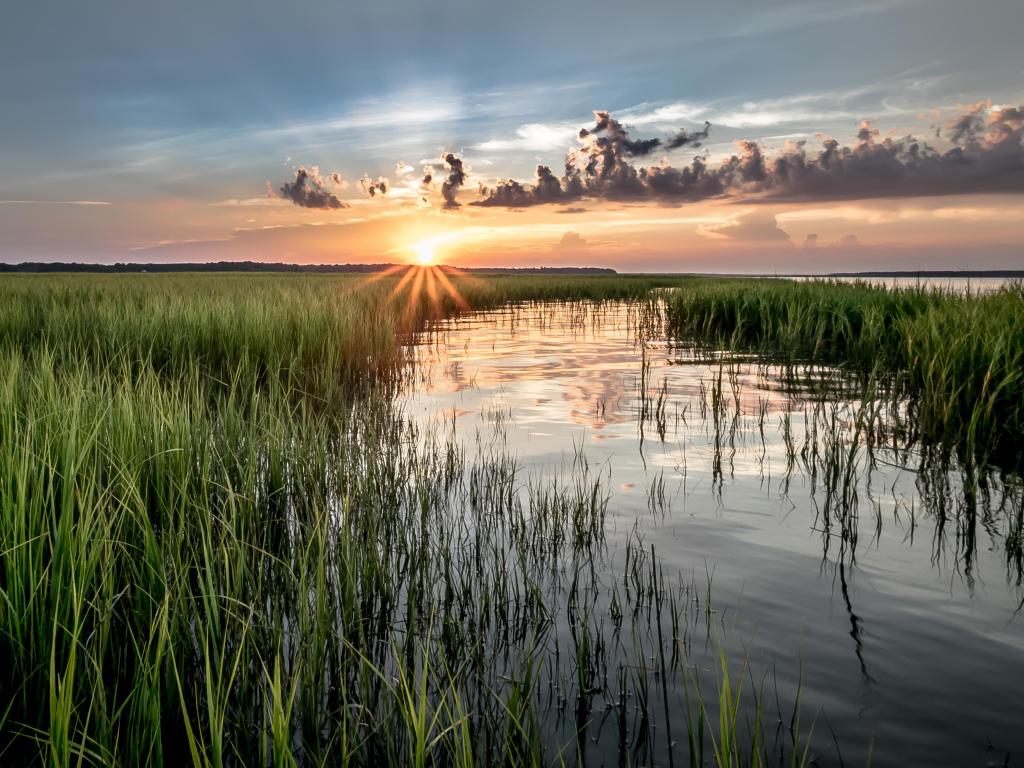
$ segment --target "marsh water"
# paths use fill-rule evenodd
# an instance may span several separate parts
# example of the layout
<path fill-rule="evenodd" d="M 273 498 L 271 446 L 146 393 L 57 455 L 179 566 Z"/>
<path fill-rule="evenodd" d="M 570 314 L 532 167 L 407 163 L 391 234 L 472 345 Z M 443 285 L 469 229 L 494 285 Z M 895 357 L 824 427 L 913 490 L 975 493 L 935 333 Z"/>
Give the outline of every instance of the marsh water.
<path fill-rule="evenodd" d="M 991 471 L 974 477 L 928 447 L 885 437 L 886 426 L 904 412 L 898 401 L 872 413 L 878 439 L 867 438 L 858 386 L 834 371 L 785 369 L 667 338 L 656 302 L 646 304 L 532 304 L 461 316 L 440 323 L 410 344 L 414 382 L 401 403 L 422 434 L 441 435 L 463 447 L 468 458 L 501 450 L 516 462 L 516 492 L 526 494 L 538 482 L 585 472 L 598 479 L 606 499 L 605 548 L 588 566 L 597 572 L 594 583 L 621 583 L 639 552 L 656 557 L 662 581 L 685 598 L 685 668 L 720 684 L 723 652 L 735 686 L 742 678 L 748 717 L 756 689 L 763 691 L 763 719 L 780 733 L 790 730 L 796 710 L 820 765 L 1012 765 L 1024 758 L 1024 590 L 1013 542 L 1020 534 L 1022 488 L 1018 479 Z M 622 764 L 622 726 L 615 725 L 615 685 L 595 686 L 584 714 L 553 696 L 546 730 L 552 745 L 574 745 L 578 756 L 596 764 Z M 668 696 L 652 709 L 653 735 L 627 762 L 686 765 L 686 729 Z M 653 646 L 625 636 L 611 673 L 639 679 L 658 665 Z M 594 599 L 614 619 L 618 597 Z M 671 682 L 673 703 L 685 699 L 682 683 Z M 563 648 L 552 650 L 553 666 L 566 662 Z M 571 619 L 555 616 L 564 633 Z M 631 642 L 646 649 L 631 656 Z"/>
<path fill-rule="evenodd" d="M 865 283 L 869 285 L 905 289 L 924 289 L 963 294 L 982 294 L 993 293 L 1008 284 L 1016 282 L 1016 278 L 994 277 L 942 277 L 932 276 L 910 277 L 860 276 L 856 277 L 836 277 L 827 279 L 845 283 Z M 820 281 L 820 277 L 809 276 L 794 278 L 800 281 Z"/>

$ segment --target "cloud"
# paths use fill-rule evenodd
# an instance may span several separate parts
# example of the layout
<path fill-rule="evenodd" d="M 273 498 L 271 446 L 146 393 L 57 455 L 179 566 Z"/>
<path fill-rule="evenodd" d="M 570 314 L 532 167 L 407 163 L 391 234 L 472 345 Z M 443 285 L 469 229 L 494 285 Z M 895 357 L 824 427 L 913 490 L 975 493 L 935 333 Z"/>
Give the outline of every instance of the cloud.
<path fill-rule="evenodd" d="M 962 145 L 969 144 L 976 140 L 976 136 L 980 133 L 984 125 L 984 111 L 991 106 L 991 102 L 979 102 L 969 107 L 964 113 L 947 121 L 946 128 L 950 141 L 956 145 Z"/>
<path fill-rule="evenodd" d="M 818 242 L 818 233 L 810 233 L 806 235 L 803 245 L 806 248 L 812 248 L 817 246 Z"/>
<path fill-rule="evenodd" d="M 432 88 L 430 92 L 413 90 L 394 93 L 384 97 L 367 98 L 346 111 L 326 118 L 302 122 L 290 121 L 283 125 L 253 131 L 254 138 L 276 140 L 286 138 L 306 138 L 310 136 L 334 134 L 340 132 L 377 132 L 390 129 L 408 129 L 414 126 L 455 122 L 465 117 L 467 113 L 462 96 L 457 94 L 440 95 Z"/>
<path fill-rule="evenodd" d="M 380 177 L 375 181 L 365 174 L 360 180 L 360 186 L 371 198 L 379 195 L 383 196 L 388 194 L 389 188 L 388 181 L 384 177 Z"/>
<path fill-rule="evenodd" d="M 1024 125 L 1024 107 L 1003 107 L 990 110 L 986 139 L 989 143 L 998 144 L 1009 142 L 1011 147 L 1015 137 L 1019 143 L 1022 129 Z"/>
<path fill-rule="evenodd" d="M 594 127 L 579 129 L 577 136 L 580 146 L 570 151 L 566 158 L 563 177 L 559 180 L 547 165 L 537 165 L 534 184 L 525 185 L 513 179 L 502 180 L 492 188 L 481 187 L 481 199 L 475 205 L 519 208 L 546 203 L 575 200 L 587 196 L 629 199 L 644 195 L 644 182 L 640 172 L 628 159 L 648 156 L 660 148 L 673 149 L 689 145 L 697 148 L 710 131 L 710 123 L 705 122 L 704 129 L 690 133 L 684 129 L 664 140 L 657 138 L 633 139 L 626 128 L 607 111 L 595 111 Z"/>
<path fill-rule="evenodd" d="M 482 199 L 473 204 L 485 206 L 524 207 L 546 203 L 577 200 L 584 197 L 600 197 L 612 199 L 637 199 L 650 196 L 651 189 L 646 183 L 643 170 L 631 164 L 630 158 L 647 156 L 663 145 L 659 138 L 633 140 L 624 126 L 606 111 L 595 111 L 595 126 L 579 130 L 578 137 L 580 146 L 569 151 L 561 179 L 555 176 L 548 165 L 537 165 L 534 184 L 526 185 L 512 179 L 502 181 L 492 188 L 481 188 Z M 705 129 L 692 134 L 681 131 L 667 141 L 678 147 L 706 136 L 710 126 L 706 124 Z"/>
<path fill-rule="evenodd" d="M 281 196 L 299 206 L 312 209 L 338 209 L 350 207 L 331 192 L 324 188 L 325 180 L 319 175 L 319 168 L 315 166 L 308 167 L 300 165 L 296 171 L 294 180 L 283 184 L 280 188 Z"/>
<path fill-rule="evenodd" d="M 942 153 L 914 136 L 879 139 L 879 132 L 865 120 L 857 133 L 857 142 L 851 147 L 842 146 L 833 139 L 825 139 L 819 152 L 808 154 L 802 141 L 794 143 L 773 160 L 764 184 L 753 191 L 776 200 L 837 199 L 1012 192 L 1024 192 L 1024 151 L 1021 122 L 1012 111 L 996 111 L 985 108 L 979 112 L 972 109 L 952 121 L 947 136 L 953 147 Z"/>
<path fill-rule="evenodd" d="M 271 196 L 262 196 L 254 198 L 242 198 L 244 199 L 231 198 L 218 202 L 209 204 L 214 207 L 272 207 L 287 206 L 288 202 L 275 194 Z"/>
<path fill-rule="evenodd" d="M 700 233 L 746 241 L 775 242 L 787 242 L 791 239 L 788 234 L 780 228 L 775 215 L 765 211 L 755 211 L 719 225 L 704 226 L 698 229 Z"/>
<path fill-rule="evenodd" d="M 560 180 L 547 165 L 537 165 L 535 183 L 531 185 L 525 185 L 513 179 L 502 180 L 493 188 L 481 186 L 480 191 L 482 199 L 471 204 L 488 207 L 507 207 L 518 208 L 566 200 L 575 200 L 582 196 L 582 187 L 578 186 L 579 172 L 568 160 L 565 167 L 565 176 Z"/>
<path fill-rule="evenodd" d="M 670 150 L 686 146 L 690 146 L 694 148 L 698 148 L 702 146 L 702 141 L 708 137 L 711 126 L 710 121 L 705 121 L 704 128 L 698 131 L 689 132 L 683 128 L 665 142 L 666 149 Z"/>
<path fill-rule="evenodd" d="M 682 102 L 678 102 L 656 108 L 649 111 L 642 111 L 646 105 L 642 105 L 640 108 L 628 111 L 622 115 L 623 122 L 635 127 L 648 126 L 659 126 L 664 127 L 676 125 L 680 122 L 700 122 L 708 112 L 708 107 L 704 105 L 696 105 Z"/>
<path fill-rule="evenodd" d="M 585 238 L 578 233 L 571 231 L 567 231 L 562 236 L 558 244 L 558 248 L 564 250 L 578 250 L 587 247 L 588 244 Z"/>
<path fill-rule="evenodd" d="M 616 120 L 607 111 L 594 111 L 596 122 L 593 128 L 580 130 L 578 136 L 584 143 L 584 151 L 593 156 L 599 156 L 603 159 L 610 158 L 611 154 L 623 154 L 636 157 L 648 155 L 661 145 L 661 140 L 657 138 L 634 140 L 629 138 L 628 132 L 620 122 Z"/>
<path fill-rule="evenodd" d="M 448 174 L 441 188 L 441 193 L 444 200 L 443 208 L 449 210 L 456 209 L 461 206 L 456 199 L 457 190 L 465 184 L 468 173 L 461 158 L 449 152 L 442 155 Z"/>
<path fill-rule="evenodd" d="M 663 143 L 657 139 L 633 140 L 622 124 L 605 112 L 595 112 L 596 126 L 579 131 L 579 146 L 568 151 L 563 175 L 559 178 L 545 165 L 538 165 L 532 185 L 505 179 L 492 188 L 483 188 L 476 205 L 518 208 L 588 198 L 616 200 L 653 200 L 675 204 L 721 197 L 746 202 L 772 201 L 839 200 L 960 194 L 1024 192 L 1024 107 L 990 107 L 987 102 L 973 106 L 946 124 L 949 149 L 941 152 L 917 137 L 885 138 L 867 121 L 861 123 L 854 143 L 848 147 L 831 138 L 823 138 L 819 150 L 809 150 L 806 140 L 788 141 L 782 150 L 769 156 L 757 141 L 736 141 L 737 153 L 714 166 L 703 156 L 696 156 L 688 166 L 676 167 L 667 163 L 646 167 L 636 165 L 631 159 L 648 155 Z M 667 141 L 693 144 L 704 139 L 710 126 L 701 131 L 678 134 Z"/>
<path fill-rule="evenodd" d="M 572 139 L 577 130 L 576 125 L 564 124 L 527 123 L 522 125 L 517 129 L 515 139 L 492 139 L 478 144 L 473 148 L 485 151 L 507 151 L 511 150 L 540 151 L 556 149 Z"/>
<path fill-rule="evenodd" d="M 544 163 L 537 165 L 531 183 L 507 178 L 490 187 L 481 185 L 475 206 L 517 208 L 559 203 L 568 211 L 577 211 L 572 204 L 582 200 L 651 201 L 673 205 L 718 198 L 739 202 L 788 202 L 1024 192 L 1024 106 L 993 106 L 986 101 L 969 106 L 938 129 L 946 148 L 941 150 L 914 135 L 884 137 L 868 120 L 861 123 L 850 145 L 819 135 L 820 146 L 814 147 L 805 139 L 788 140 L 782 148 L 770 153 L 757 141 L 740 140 L 728 158 L 711 162 L 706 153 L 695 156 L 688 164 L 675 166 L 665 156 L 656 165 L 641 162 L 659 151 L 701 147 L 711 132 L 710 121 L 699 129 L 681 129 L 665 137 L 636 137 L 608 111 L 595 111 L 593 125 L 577 130 L 576 146 L 569 148 L 560 174 Z M 324 185 L 326 181 L 343 188 L 345 182 L 337 172 L 323 178 L 316 166 L 299 166 L 294 179 L 280 187 L 280 196 L 302 207 L 324 209 L 349 207 Z M 452 152 L 442 155 L 445 176 L 439 181 L 444 210 L 459 209 L 458 193 L 470 175 L 465 160 Z M 383 177 L 373 180 L 364 175 L 359 186 L 372 197 L 389 194 L 391 184 Z M 434 188 L 435 168 L 426 164 L 419 186 L 425 191 Z M 396 166 L 396 177 L 403 180 L 414 172 L 413 166 L 401 161 Z M 561 132 L 534 130 L 546 144 Z M 533 134 L 521 127 L 521 136 Z"/>
<path fill-rule="evenodd" d="M 552 202 L 576 200 L 585 197 L 600 197 L 612 199 L 637 199 L 650 196 L 651 188 L 647 185 L 643 171 L 632 164 L 630 158 L 642 157 L 650 154 L 664 144 L 660 138 L 632 139 L 624 126 L 606 111 L 595 111 L 595 126 L 581 129 L 578 134 L 580 146 L 567 153 L 563 178 L 558 179 L 546 165 L 537 165 L 535 184 L 526 186 L 514 180 L 504 180 L 492 189 L 481 189 L 483 198 L 475 204 L 489 206 L 522 207 Z M 667 140 L 674 148 L 690 144 L 707 136 L 710 125 L 705 123 L 705 128 L 692 135 L 682 130 Z"/>

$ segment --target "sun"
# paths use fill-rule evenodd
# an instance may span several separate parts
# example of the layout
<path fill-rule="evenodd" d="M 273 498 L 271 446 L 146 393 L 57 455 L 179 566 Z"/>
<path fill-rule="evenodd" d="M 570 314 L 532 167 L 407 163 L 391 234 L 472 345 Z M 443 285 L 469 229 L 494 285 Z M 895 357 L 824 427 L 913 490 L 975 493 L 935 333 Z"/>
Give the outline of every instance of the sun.
<path fill-rule="evenodd" d="M 435 248 L 433 243 L 427 241 L 423 241 L 414 245 L 413 248 L 416 263 L 423 266 L 434 265 L 436 258 Z"/>

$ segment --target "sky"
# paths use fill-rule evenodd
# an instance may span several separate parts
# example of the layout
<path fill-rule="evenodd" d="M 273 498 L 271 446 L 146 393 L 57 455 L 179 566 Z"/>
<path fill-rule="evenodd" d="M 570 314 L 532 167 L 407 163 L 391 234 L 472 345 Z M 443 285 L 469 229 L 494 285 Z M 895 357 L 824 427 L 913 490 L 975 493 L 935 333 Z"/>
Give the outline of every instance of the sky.
<path fill-rule="evenodd" d="M 624 271 L 788 273 L 900 269 L 1024 269 L 1024 56 L 1020 55 L 1024 5 L 1020 0 L 718 1 L 460 1 L 375 0 L 371 3 L 102 0 L 81 3 L 40 1 L 6 7 L 0 31 L 0 261 L 150 262 L 252 260 L 303 263 L 373 263 L 433 260 L 458 266 L 608 266 Z"/>

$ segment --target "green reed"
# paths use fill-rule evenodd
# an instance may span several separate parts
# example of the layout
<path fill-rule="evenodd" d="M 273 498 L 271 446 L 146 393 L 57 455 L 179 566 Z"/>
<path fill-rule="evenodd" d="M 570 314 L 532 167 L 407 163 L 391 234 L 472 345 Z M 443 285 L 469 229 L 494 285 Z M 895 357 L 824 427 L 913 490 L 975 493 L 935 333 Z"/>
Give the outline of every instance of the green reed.
<path fill-rule="evenodd" d="M 667 313 L 674 333 L 737 349 L 752 349 L 786 363 L 822 363 L 842 366 L 865 375 L 886 375 L 891 396 L 909 396 L 911 419 L 923 438 L 957 449 L 966 460 L 983 464 L 996 461 L 1013 470 L 1022 464 L 1021 437 L 1024 433 L 1024 287 L 1016 283 L 989 295 L 915 288 L 891 288 L 823 281 L 745 280 L 691 281 L 669 298 Z"/>
<path fill-rule="evenodd" d="M 46 348 L 59 365 L 66 361 L 87 362 L 96 370 L 114 366 L 143 367 L 171 376 L 195 366 L 206 376 L 231 387 L 233 381 L 277 385 L 317 397 L 345 399 L 353 384 L 399 375 L 402 335 L 421 329 L 429 320 L 446 316 L 465 308 L 486 309 L 515 301 L 628 299 L 646 296 L 652 288 L 679 282 L 660 278 L 508 276 L 483 279 L 465 275 L 448 278 L 451 292 L 438 279 L 406 279 L 402 273 L 390 277 L 282 275 L 103 275 L 7 276 L 0 285 L 0 346 L 33 353 Z"/>
<path fill-rule="evenodd" d="M 460 299 L 394 292 L 401 277 L 378 279 L 254 276 L 17 277 L 0 284 L 0 665 L 0 755 L 9 764 L 94 765 L 541 765 L 599 758 L 600 713 L 619 707 L 621 723 L 611 741 L 628 765 L 674 749 L 659 734 L 681 732 L 679 759 L 697 765 L 712 737 L 704 722 L 722 722 L 713 751 L 760 764 L 773 755 L 807 764 L 797 733 L 791 746 L 766 743 L 758 703 L 753 727 L 741 726 L 728 683 L 695 696 L 687 645 L 703 615 L 688 583 L 666 580 L 655 550 L 637 539 L 627 545 L 624 569 L 602 570 L 608 477 L 589 468 L 582 454 L 567 474 L 541 479 L 522 477 L 514 459 L 483 445 L 471 462 L 452 440 L 416 434 L 394 409 L 386 387 L 402 375 L 401 335 L 461 308 L 519 300 L 641 297 L 665 281 L 638 279 L 459 279 Z M 571 710 L 568 724 L 551 714 Z"/>

